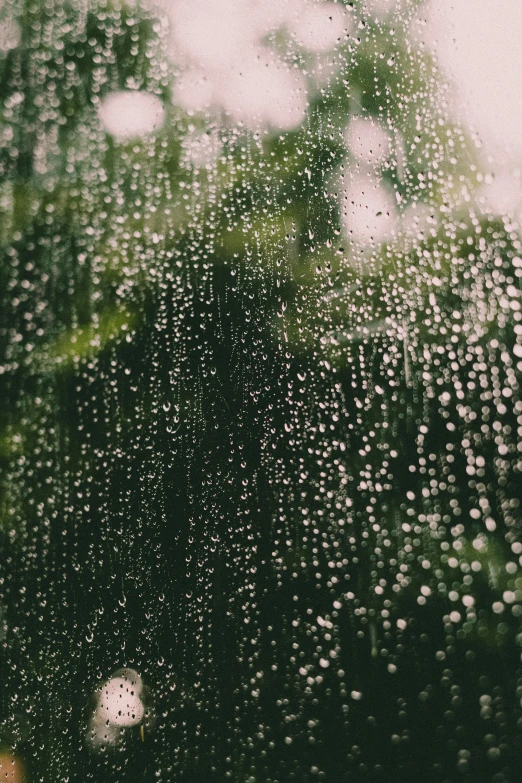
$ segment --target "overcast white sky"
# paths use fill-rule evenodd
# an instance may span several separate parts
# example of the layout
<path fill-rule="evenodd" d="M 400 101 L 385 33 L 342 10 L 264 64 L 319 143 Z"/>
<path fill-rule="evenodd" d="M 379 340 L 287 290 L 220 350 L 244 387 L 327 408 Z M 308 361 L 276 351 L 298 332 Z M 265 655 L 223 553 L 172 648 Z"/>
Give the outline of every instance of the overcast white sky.
<path fill-rule="evenodd" d="M 428 29 L 428 39 L 435 47 L 440 59 L 455 81 L 460 103 L 480 137 L 490 158 L 491 170 L 497 173 L 497 192 L 495 197 L 511 205 L 520 204 L 522 193 L 519 168 L 522 168 L 522 0 L 432 0 Z"/>

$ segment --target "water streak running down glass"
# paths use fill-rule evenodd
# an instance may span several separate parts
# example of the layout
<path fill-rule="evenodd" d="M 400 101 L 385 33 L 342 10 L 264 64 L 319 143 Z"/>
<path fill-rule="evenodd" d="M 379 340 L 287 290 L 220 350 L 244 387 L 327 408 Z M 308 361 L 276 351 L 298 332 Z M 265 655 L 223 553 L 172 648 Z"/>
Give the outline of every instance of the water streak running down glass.
<path fill-rule="evenodd" d="M 353 783 L 518 783 L 522 766 L 522 402 L 521 87 L 522 6 L 513 0 L 467 4 L 441 0 L 2 0 L 0 15 L 0 778 L 11 783 Z"/>

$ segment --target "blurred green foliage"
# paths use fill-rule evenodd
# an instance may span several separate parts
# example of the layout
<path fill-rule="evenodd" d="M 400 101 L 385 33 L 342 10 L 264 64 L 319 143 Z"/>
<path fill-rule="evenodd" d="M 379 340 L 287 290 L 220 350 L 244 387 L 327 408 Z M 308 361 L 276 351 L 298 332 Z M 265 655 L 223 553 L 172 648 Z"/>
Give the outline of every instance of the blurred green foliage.
<path fill-rule="evenodd" d="M 518 557 L 520 470 L 516 434 L 520 412 L 516 380 L 520 240 L 508 219 L 481 213 L 474 186 L 480 165 L 464 130 L 450 117 L 446 86 L 432 58 L 409 37 L 421 4 L 409 3 L 382 22 L 352 2 L 356 26 L 332 53 L 328 82 L 317 84 L 307 55 L 280 30 L 273 47 L 309 74 L 307 121 L 292 131 L 248 131 L 221 115 L 193 116 L 172 101 L 177 69 L 168 64 L 166 31 L 153 10 L 132 3 L 43 2 L 4 3 L 21 32 L 16 46 L 0 53 L 1 366 L 0 457 L 2 464 L 2 693 L 3 744 L 26 758 L 31 781 L 236 781 L 349 780 L 515 782 L 520 763 L 519 699 L 522 587 Z M 391 242 L 362 247 L 347 233 L 341 180 L 358 166 L 346 144 L 345 129 L 355 114 L 375 119 L 401 140 L 403 159 L 391 153 L 382 176 L 405 220 Z M 153 700 L 143 729 L 129 728 L 117 748 L 95 753 L 87 742 L 91 693 L 120 666 L 134 666 L 150 686 Z M 161 97 L 167 114 L 163 128 L 145 139 L 119 142 L 104 132 L 97 115 L 104 95 L 132 87 Z M 216 136 L 219 152 L 212 164 L 196 166 L 186 154 L 200 134 Z M 487 695 L 494 706 L 486 730 L 478 699 Z M 317 669 L 318 649 L 335 652 Z M 429 218 L 407 227 L 407 212 Z"/>

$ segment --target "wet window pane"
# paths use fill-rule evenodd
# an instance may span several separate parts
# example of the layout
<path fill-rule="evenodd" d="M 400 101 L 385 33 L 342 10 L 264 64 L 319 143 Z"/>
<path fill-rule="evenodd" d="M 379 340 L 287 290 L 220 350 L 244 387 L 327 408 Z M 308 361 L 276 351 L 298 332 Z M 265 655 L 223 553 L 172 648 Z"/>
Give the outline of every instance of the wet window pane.
<path fill-rule="evenodd" d="M 522 397 L 521 96 L 522 12 L 517 0 L 463 2 L 408 0 L 3 0 L 0 5 L 0 778 L 11 783 L 291 783 L 383 781 L 402 783 L 517 783 L 522 765 Z"/>

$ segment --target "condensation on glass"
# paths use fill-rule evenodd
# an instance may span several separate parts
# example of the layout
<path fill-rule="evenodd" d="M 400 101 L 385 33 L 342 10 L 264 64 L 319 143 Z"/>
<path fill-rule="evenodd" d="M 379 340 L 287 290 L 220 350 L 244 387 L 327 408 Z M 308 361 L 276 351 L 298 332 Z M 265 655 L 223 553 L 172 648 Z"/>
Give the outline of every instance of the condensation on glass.
<path fill-rule="evenodd" d="M 522 420 L 521 93 L 522 11 L 516 0 L 467 4 L 413 0 L 128 0 L 2 0 L 0 7 L 0 462 L 0 778 L 11 783 L 213 783 L 351 782 L 516 783 L 522 773 Z"/>

